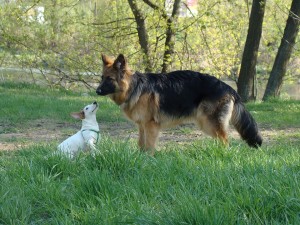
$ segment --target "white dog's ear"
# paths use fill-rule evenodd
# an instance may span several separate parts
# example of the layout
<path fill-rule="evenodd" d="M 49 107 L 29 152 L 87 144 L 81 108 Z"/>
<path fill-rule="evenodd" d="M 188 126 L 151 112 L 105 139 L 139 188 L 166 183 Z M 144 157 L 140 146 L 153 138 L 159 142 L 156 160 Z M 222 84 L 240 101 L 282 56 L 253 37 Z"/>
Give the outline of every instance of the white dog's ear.
<path fill-rule="evenodd" d="M 82 119 L 80 120 L 85 119 L 85 116 L 83 111 L 79 112 L 74 112 L 70 114 L 73 118 L 78 119 Z"/>

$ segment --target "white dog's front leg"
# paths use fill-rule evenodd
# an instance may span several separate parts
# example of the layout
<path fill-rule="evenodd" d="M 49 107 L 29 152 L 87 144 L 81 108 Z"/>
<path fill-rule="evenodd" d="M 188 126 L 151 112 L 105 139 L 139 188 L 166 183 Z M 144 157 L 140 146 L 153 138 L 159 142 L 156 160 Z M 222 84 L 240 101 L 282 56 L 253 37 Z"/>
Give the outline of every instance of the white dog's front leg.
<path fill-rule="evenodd" d="M 89 149 L 94 150 L 96 149 L 95 141 L 92 137 L 91 139 L 89 139 L 86 143 Z"/>
<path fill-rule="evenodd" d="M 96 145 L 95 144 L 96 140 L 95 139 L 91 137 L 87 142 L 86 141 L 87 146 L 91 152 L 91 155 L 94 156 L 95 156 L 96 149 Z"/>
<path fill-rule="evenodd" d="M 87 130 L 83 132 L 82 132 L 84 140 L 85 140 L 85 143 L 87 147 L 91 152 L 92 156 L 94 156 L 96 151 L 96 145 L 98 140 L 99 142 L 99 133 L 96 132 L 92 130 Z"/>

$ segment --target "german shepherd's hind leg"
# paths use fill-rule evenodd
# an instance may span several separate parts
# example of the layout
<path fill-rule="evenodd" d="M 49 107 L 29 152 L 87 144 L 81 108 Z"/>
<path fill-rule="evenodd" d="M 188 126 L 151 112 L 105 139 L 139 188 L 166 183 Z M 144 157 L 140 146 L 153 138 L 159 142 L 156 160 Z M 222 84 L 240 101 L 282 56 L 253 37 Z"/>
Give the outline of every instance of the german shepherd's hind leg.
<path fill-rule="evenodd" d="M 233 110 L 233 106 L 234 104 L 232 98 L 227 96 L 221 101 L 220 101 L 214 116 L 212 117 L 216 119 L 216 128 L 217 138 L 218 138 L 222 141 L 224 145 L 228 146 L 228 137 L 227 133 Z"/>
<path fill-rule="evenodd" d="M 213 119 L 206 118 L 201 120 L 200 120 L 198 124 L 201 130 L 208 135 L 214 138 L 215 138 L 219 139 L 224 146 L 228 146 L 228 138 L 226 126 L 223 125 L 225 124 L 220 123 L 220 121 Z"/>
<path fill-rule="evenodd" d="M 226 146 L 228 146 L 228 136 L 227 132 L 233 109 L 233 102 L 231 97 L 229 96 L 224 96 L 223 98 L 216 102 L 207 102 L 201 106 L 200 106 L 197 120 L 200 127 L 205 133 L 213 137 L 218 139 Z"/>
<path fill-rule="evenodd" d="M 216 133 L 215 131 L 216 135 L 215 137 L 219 139 L 222 143 L 224 146 L 228 146 L 228 139 L 227 130 L 224 129 L 224 127 L 222 127 L 221 123 L 218 128 L 217 126 Z"/>
<path fill-rule="evenodd" d="M 160 129 L 160 125 L 154 121 L 153 120 L 148 122 L 147 122 L 144 127 L 144 132 L 145 138 L 144 136 L 145 144 L 144 148 L 143 150 L 148 152 L 152 155 L 154 155 L 154 153 L 158 136 L 159 136 Z"/>

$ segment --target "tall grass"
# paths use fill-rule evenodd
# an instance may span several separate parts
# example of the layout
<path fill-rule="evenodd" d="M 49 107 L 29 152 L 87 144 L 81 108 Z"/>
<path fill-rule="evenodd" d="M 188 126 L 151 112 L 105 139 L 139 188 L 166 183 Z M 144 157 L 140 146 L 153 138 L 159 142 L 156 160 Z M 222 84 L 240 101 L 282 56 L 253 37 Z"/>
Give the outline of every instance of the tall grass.
<path fill-rule="evenodd" d="M 129 142 L 113 141 L 105 137 L 99 146 L 99 151 L 94 158 L 87 154 L 83 154 L 72 161 L 60 156 L 51 156 L 54 146 L 38 146 L 7 154 L 2 153 L 0 160 L 1 173 L 0 204 L 0 223 L 5 224 L 157 224 L 298 224 L 300 218 L 299 157 L 299 148 L 295 146 L 279 145 L 270 149 L 253 150 L 246 147 L 235 146 L 229 149 L 223 148 L 213 141 L 205 141 L 200 144 L 195 143 L 181 147 L 171 146 L 164 152 L 159 152 L 155 158 L 139 152 L 136 146 Z"/>

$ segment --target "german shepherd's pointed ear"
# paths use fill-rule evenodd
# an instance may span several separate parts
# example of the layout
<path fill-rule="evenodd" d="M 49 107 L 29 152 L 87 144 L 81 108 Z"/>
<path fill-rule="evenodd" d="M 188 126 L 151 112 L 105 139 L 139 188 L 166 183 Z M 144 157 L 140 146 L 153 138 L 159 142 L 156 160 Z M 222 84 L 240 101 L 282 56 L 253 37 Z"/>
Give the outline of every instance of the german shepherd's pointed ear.
<path fill-rule="evenodd" d="M 102 56 L 102 60 L 104 65 L 107 66 L 108 64 L 112 64 L 113 62 L 113 60 L 109 57 L 103 54 L 100 56 Z"/>
<path fill-rule="evenodd" d="M 113 67 L 118 70 L 120 71 L 124 71 L 126 69 L 126 65 L 127 63 L 125 58 L 123 54 L 119 54 L 117 58 L 114 62 Z"/>

